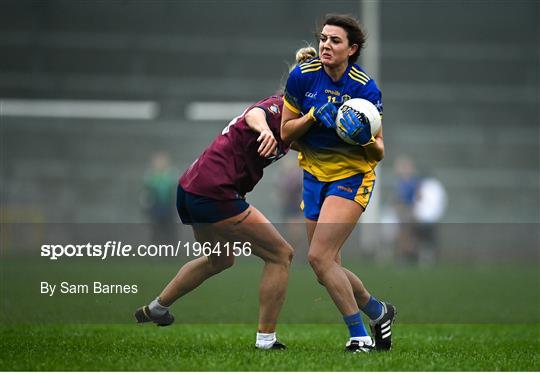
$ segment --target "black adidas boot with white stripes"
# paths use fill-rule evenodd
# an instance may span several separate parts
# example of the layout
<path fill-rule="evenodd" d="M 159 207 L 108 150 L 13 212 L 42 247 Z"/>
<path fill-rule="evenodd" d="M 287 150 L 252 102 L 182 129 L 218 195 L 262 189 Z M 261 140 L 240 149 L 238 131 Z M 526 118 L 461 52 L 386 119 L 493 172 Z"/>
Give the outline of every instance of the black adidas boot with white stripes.
<path fill-rule="evenodd" d="M 138 322 L 136 323 L 141 323 L 152 322 L 159 326 L 167 326 L 172 324 L 175 320 L 173 315 L 168 311 L 164 314 L 160 316 L 156 316 L 152 315 L 148 306 L 143 306 L 135 311 L 134 316 Z"/>
<path fill-rule="evenodd" d="M 388 303 L 381 302 L 383 305 L 384 313 L 381 319 L 374 323 L 370 324 L 372 334 L 375 339 L 375 349 L 378 351 L 386 351 L 390 350 L 392 345 L 391 337 L 391 328 L 397 314 L 396 308 L 392 305 Z"/>

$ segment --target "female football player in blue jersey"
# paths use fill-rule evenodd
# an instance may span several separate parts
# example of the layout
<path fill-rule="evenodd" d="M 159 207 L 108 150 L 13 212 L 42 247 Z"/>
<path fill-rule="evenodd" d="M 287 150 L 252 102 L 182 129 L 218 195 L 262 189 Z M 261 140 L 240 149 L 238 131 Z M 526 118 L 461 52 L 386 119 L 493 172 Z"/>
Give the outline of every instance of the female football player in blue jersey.
<path fill-rule="evenodd" d="M 350 98 L 362 98 L 370 101 L 382 112 L 381 93 L 374 81 L 355 63 L 365 42 L 365 36 L 358 22 L 352 17 L 344 15 L 327 15 L 319 34 L 319 56 L 299 65 L 291 71 L 286 84 L 281 130 L 282 139 L 286 142 L 294 141 L 299 149 L 299 163 L 304 171 L 303 206 L 309 243 L 308 259 L 320 283 L 324 285 L 342 315 L 350 333 L 350 338 L 346 345 L 346 352 L 368 352 L 373 349 L 388 351 L 391 347 L 391 326 L 395 316 L 395 306 L 380 301 L 371 295 L 357 276 L 341 265 L 340 250 L 367 206 L 372 192 L 376 177 L 374 170 L 377 164 L 384 156 L 384 146 L 382 130 L 372 137 L 369 122 L 359 120 L 349 112 L 345 113 L 341 124 L 347 131 L 348 135 L 360 145 L 350 145 L 342 141 L 335 132 L 337 107 Z M 368 316 L 375 342 L 369 335 L 362 321 L 360 310 Z"/>
<path fill-rule="evenodd" d="M 213 244 L 235 242 L 250 243 L 252 252 L 265 261 L 259 289 L 259 323 L 255 347 L 262 349 L 285 349 L 284 345 L 277 340 L 275 330 L 279 313 L 284 301 L 293 249 L 264 215 L 245 200 L 245 195 L 251 191 L 262 177 L 264 168 L 280 158 L 289 150 L 289 144 L 283 142 L 280 136 L 281 118 L 283 106 L 283 94 L 264 99 L 250 106 L 243 114 L 232 120 L 224 130 L 180 177 L 177 195 L 177 209 L 182 222 L 192 226 L 197 242 Z M 155 300 L 135 312 L 135 317 L 139 323 L 150 322 L 163 326 L 173 324 L 174 318 L 168 309 L 177 299 L 183 297 L 208 279 L 233 265 L 235 256 L 221 252 L 194 259 L 185 264 Z M 313 57 L 317 54 L 309 50 L 301 51 L 295 56 L 298 63 Z"/>

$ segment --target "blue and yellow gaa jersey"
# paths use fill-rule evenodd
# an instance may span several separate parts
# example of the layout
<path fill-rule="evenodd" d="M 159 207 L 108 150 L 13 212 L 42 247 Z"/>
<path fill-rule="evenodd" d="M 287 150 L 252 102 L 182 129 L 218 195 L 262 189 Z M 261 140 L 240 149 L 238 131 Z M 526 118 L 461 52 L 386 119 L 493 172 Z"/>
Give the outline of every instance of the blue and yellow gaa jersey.
<path fill-rule="evenodd" d="M 292 111 L 302 115 L 308 112 L 311 107 L 323 105 L 324 103 L 331 102 L 340 107 L 342 103 L 352 98 L 361 98 L 369 100 L 378 108 L 382 117 L 382 108 L 381 93 L 374 81 L 356 64 L 349 64 L 342 78 L 335 83 L 326 73 L 319 58 L 315 58 L 304 63 L 297 65 L 291 72 L 286 84 L 284 104 Z M 377 164 L 375 160 L 368 159 L 365 151 L 362 147 L 348 144 L 341 140 L 334 131 L 317 124 L 314 124 L 303 137 L 297 141 L 300 149 L 299 158 L 300 166 L 321 181 L 334 181 L 360 173 L 365 173 L 374 169 Z"/>

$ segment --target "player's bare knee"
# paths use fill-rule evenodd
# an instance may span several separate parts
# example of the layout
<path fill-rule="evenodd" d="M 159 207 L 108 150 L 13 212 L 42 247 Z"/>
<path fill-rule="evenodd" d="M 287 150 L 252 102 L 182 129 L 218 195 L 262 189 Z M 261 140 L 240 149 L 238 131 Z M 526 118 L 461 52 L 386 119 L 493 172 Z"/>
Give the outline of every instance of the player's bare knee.
<path fill-rule="evenodd" d="M 292 262 L 294 255 L 294 251 L 293 247 L 289 244 L 285 242 L 281 250 L 281 254 L 285 263 L 289 266 Z"/>
<path fill-rule="evenodd" d="M 308 261 L 312 268 L 314 269 L 318 267 L 320 263 L 320 256 L 316 254 L 309 252 L 308 255 Z"/>
<path fill-rule="evenodd" d="M 322 255 L 310 252 L 309 254 L 308 252 L 308 261 L 318 278 L 318 282 L 322 284 L 321 279 L 322 276 L 325 272 L 328 267 L 329 263 L 328 264 L 329 261 L 323 256 Z"/>
<path fill-rule="evenodd" d="M 222 266 L 223 270 L 227 269 L 233 266 L 235 261 L 234 256 L 225 256 L 222 262 Z"/>
<path fill-rule="evenodd" d="M 268 256 L 265 260 L 273 263 L 282 265 L 287 267 L 291 264 L 293 256 L 294 251 L 291 245 L 285 242 L 274 249 L 271 255 Z"/>
<path fill-rule="evenodd" d="M 234 257 L 232 256 L 218 256 L 214 257 L 210 257 L 208 258 L 210 266 L 210 269 L 212 273 L 216 274 L 220 272 L 233 266 L 234 262 Z"/>

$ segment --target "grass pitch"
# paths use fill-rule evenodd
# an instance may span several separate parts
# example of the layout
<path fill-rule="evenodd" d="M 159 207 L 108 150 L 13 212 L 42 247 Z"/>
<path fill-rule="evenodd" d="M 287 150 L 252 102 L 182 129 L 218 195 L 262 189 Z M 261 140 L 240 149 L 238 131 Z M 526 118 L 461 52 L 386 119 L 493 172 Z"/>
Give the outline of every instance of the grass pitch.
<path fill-rule="evenodd" d="M 394 348 L 392 352 L 350 355 L 343 352 L 348 332 L 324 288 L 317 284 L 310 267 L 301 265 L 293 266 L 286 302 L 281 315 L 278 330 L 279 338 L 290 348 L 286 351 L 259 351 L 254 349 L 257 314 L 257 290 L 261 267 L 260 263 L 247 261 L 210 280 L 171 307 L 178 323 L 166 328 L 158 328 L 152 325 L 135 325 L 132 315 L 135 308 L 149 301 L 175 273 L 180 263 L 168 262 L 116 262 L 69 261 L 53 264 L 17 258 L 5 258 L 0 264 L 2 270 L 0 328 L 0 370 L 99 371 L 333 371 L 496 371 L 500 370 L 523 371 L 540 371 L 540 278 L 537 266 L 468 267 L 444 266 L 427 269 L 380 267 L 373 265 L 351 263 L 350 268 L 359 275 L 374 294 L 398 307 L 398 320 L 393 332 Z M 98 280 L 110 283 L 137 282 L 140 290 L 136 295 L 110 295 L 44 296 L 39 294 L 39 281 L 57 281 L 84 282 Z"/>
<path fill-rule="evenodd" d="M 166 328 L 158 328 L 151 325 L 87 325 L 1 326 L 0 370 L 53 370 L 70 371 L 78 370 L 183 371 L 380 371 L 394 370 L 404 371 L 509 370 L 540 370 L 539 345 L 539 325 L 456 325 L 398 324 L 395 328 L 395 343 L 392 352 L 353 355 L 342 352 L 346 334 L 343 325 L 315 324 L 284 324 L 279 329 L 280 339 L 288 345 L 288 351 L 259 351 L 254 349 L 254 325 L 236 324 L 210 325 L 177 324 Z"/>

